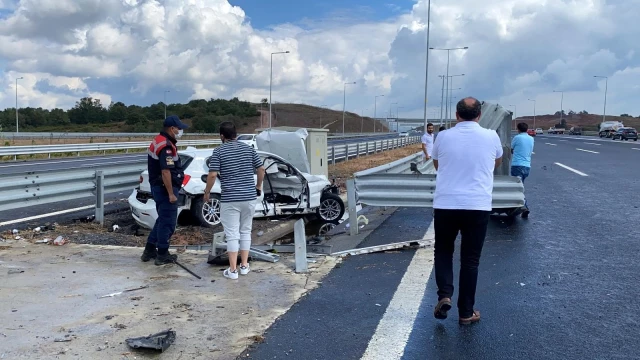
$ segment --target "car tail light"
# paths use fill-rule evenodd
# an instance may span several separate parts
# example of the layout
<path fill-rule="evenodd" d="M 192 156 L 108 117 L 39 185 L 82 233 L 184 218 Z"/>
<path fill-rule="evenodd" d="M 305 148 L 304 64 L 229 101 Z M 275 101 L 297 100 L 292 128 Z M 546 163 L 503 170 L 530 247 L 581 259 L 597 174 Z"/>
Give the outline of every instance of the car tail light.
<path fill-rule="evenodd" d="M 186 184 L 190 181 L 191 177 L 190 175 L 185 175 L 183 181 L 182 186 L 186 186 Z"/>
<path fill-rule="evenodd" d="M 140 184 L 144 183 L 143 182 L 143 178 L 144 177 L 140 176 L 139 181 Z"/>

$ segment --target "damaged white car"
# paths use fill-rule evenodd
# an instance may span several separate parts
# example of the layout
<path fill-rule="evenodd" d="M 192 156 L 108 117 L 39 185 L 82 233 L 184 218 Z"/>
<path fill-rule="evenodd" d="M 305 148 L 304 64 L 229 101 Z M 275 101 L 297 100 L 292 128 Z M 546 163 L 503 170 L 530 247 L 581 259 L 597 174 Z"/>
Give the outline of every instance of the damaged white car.
<path fill-rule="evenodd" d="M 290 162 L 275 154 L 259 151 L 258 154 L 262 160 L 266 171 L 261 198 L 257 199 L 254 218 L 315 214 L 322 221 L 329 223 L 336 223 L 344 216 L 345 204 L 338 195 L 339 191 L 337 187 L 329 182 L 326 176 L 309 174 L 301 171 Z M 203 226 L 212 227 L 220 224 L 220 184 L 218 179 L 211 192 L 210 202 L 205 203 L 203 197 L 208 172 L 207 161 L 212 153 L 212 149 L 198 149 L 191 147 L 178 153 L 185 168 L 185 175 L 178 199 L 178 216 L 185 211 L 189 211 Z M 140 185 L 132 193 L 128 199 L 134 220 L 142 227 L 152 228 L 157 217 L 156 207 L 151 195 L 148 172 L 144 171 L 140 178 Z"/>

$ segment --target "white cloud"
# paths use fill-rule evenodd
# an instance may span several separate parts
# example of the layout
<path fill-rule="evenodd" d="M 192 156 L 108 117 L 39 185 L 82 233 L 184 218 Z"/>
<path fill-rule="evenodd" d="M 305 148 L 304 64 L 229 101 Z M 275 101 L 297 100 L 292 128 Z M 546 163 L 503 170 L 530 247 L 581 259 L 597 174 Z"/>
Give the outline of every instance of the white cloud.
<path fill-rule="evenodd" d="M 388 108 L 388 102 L 399 102 L 405 116 L 422 116 L 426 38 L 426 0 L 417 0 L 411 11 L 403 13 L 394 5 L 389 5 L 389 20 L 373 22 L 342 12 L 338 21 L 304 21 L 304 25 L 282 24 L 267 30 L 252 28 L 243 9 L 224 0 L 22 0 L 16 5 L 0 0 L 0 8 L 15 8 L 11 14 L 0 21 L 0 56 L 5 66 L 0 80 L 5 90 L 0 93 L 0 107 L 12 107 L 15 100 L 15 76 L 25 76 L 19 83 L 19 103 L 34 106 L 72 106 L 80 96 L 94 95 L 106 104 L 113 98 L 128 99 L 122 88 L 111 88 L 113 82 L 124 82 L 133 95 L 143 96 L 160 88 L 186 93 L 185 99 L 234 96 L 253 101 L 268 97 L 271 53 L 288 50 L 290 54 L 273 55 L 273 101 L 325 104 L 341 109 L 344 82 L 357 81 L 347 92 L 348 110 L 359 112 L 366 107 L 372 112 L 374 95 L 385 94 L 378 102 L 378 110 Z M 430 46 L 439 47 L 468 46 L 470 50 L 451 52 L 449 74 L 466 73 L 463 78 L 455 78 L 454 87 L 463 87 L 458 96 L 468 95 L 518 106 L 519 114 L 531 113 L 528 98 L 538 98 L 538 113 L 556 111 L 558 106 L 553 90 L 564 90 L 566 108 L 599 112 L 603 89 L 593 75 L 609 76 L 610 113 L 633 112 L 640 78 L 640 63 L 634 50 L 639 31 L 634 16 L 640 9 L 640 4 L 622 0 L 514 0 L 458 1 L 432 0 Z M 430 57 L 429 114 L 439 113 L 441 82 L 437 75 L 445 73 L 447 57 L 444 51 L 432 51 Z"/>

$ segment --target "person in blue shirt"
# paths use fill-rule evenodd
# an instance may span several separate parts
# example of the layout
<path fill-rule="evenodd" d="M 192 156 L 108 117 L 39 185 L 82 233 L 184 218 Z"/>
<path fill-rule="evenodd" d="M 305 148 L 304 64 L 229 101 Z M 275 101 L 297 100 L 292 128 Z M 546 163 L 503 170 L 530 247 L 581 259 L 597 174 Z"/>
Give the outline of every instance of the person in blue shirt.
<path fill-rule="evenodd" d="M 527 123 L 519 123 L 517 127 L 519 134 L 513 137 L 511 147 L 512 158 L 510 172 L 512 176 L 520 177 L 523 183 L 530 173 L 531 163 L 531 157 L 534 147 L 534 138 L 527 133 L 528 127 Z M 525 210 L 522 214 L 522 218 L 528 218 L 530 211 L 528 207 L 526 199 L 525 200 Z"/>

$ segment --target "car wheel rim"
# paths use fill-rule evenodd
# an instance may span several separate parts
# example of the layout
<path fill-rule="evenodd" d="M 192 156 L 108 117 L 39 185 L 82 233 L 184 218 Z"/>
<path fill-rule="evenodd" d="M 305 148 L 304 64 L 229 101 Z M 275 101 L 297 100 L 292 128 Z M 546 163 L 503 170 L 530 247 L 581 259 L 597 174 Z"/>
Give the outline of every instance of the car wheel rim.
<path fill-rule="evenodd" d="M 210 199 L 210 201 L 203 204 L 202 213 L 203 217 L 208 224 L 212 225 L 216 225 L 220 223 L 220 203 L 218 199 Z"/>
<path fill-rule="evenodd" d="M 328 221 L 332 221 L 336 220 L 340 214 L 341 208 L 340 204 L 334 199 L 327 199 L 322 202 L 319 211 L 320 217 L 324 220 Z"/>
<path fill-rule="evenodd" d="M 319 237 L 320 236 L 323 236 L 336 227 L 336 224 L 330 223 L 326 223 L 321 226 L 318 232 Z"/>

